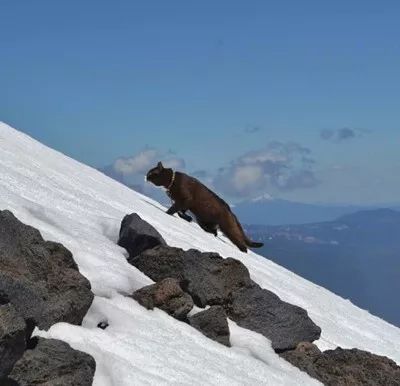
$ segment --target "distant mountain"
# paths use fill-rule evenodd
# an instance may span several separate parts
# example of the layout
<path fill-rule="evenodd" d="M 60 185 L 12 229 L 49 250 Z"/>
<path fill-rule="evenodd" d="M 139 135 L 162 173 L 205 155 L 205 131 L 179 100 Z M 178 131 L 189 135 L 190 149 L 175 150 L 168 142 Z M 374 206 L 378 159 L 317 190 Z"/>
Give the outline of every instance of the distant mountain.
<path fill-rule="evenodd" d="M 308 204 L 279 199 L 274 199 L 270 196 L 266 196 L 255 199 L 241 202 L 235 205 L 234 211 L 238 216 L 241 222 L 251 224 L 277 225 L 288 224 L 302 224 L 315 222 L 330 221 L 343 215 L 366 209 L 371 209 L 371 207 L 350 205 L 338 205 Z"/>
<path fill-rule="evenodd" d="M 400 289 L 400 212 L 388 209 L 379 209 L 358 212 L 340 217 L 335 221 L 315 223 L 301 225 L 269 226 L 251 225 L 244 227 L 254 240 L 261 240 L 266 244 L 259 253 L 318 284 L 326 287 L 340 295 L 351 300 L 360 307 L 364 308 L 394 324 L 400 326 L 400 312 L 398 296 Z"/>

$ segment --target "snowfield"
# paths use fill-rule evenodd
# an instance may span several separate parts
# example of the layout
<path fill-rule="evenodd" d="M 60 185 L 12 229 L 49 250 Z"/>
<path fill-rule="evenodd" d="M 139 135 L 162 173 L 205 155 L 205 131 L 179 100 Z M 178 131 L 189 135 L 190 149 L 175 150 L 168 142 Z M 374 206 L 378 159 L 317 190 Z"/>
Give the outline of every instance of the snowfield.
<path fill-rule="evenodd" d="M 252 279 L 265 288 L 274 292 L 284 300 L 306 309 L 314 322 L 322 328 L 321 338 L 316 344 L 323 350 L 337 347 L 350 348 L 354 347 L 387 356 L 400 364 L 400 330 L 384 321 L 355 306 L 350 302 L 252 252 L 244 254 L 223 237 L 217 239 L 201 230 L 197 225 L 165 214 L 165 208 L 156 202 L 116 182 L 97 171 L 45 146 L 5 124 L 0 122 L 0 209 L 9 209 L 22 221 L 39 229 L 45 239 L 61 242 L 72 252 L 82 274 L 90 280 L 95 299 L 81 327 L 62 323 L 56 324 L 48 331 L 36 331 L 37 335 L 65 340 L 73 347 L 91 354 L 97 362 L 94 385 L 145 385 L 149 384 L 202 385 L 208 384 L 229 385 L 311 385 L 319 383 L 289 364 L 274 353 L 268 340 L 262 336 L 240 327 L 230 321 L 232 349 L 208 339 L 192 327 L 177 321 L 160 310 L 149 311 L 125 296 L 153 281 L 127 263 L 125 250 L 116 245 L 121 220 L 125 214 L 136 212 L 160 232 L 169 245 L 186 249 L 195 248 L 204 251 L 216 251 L 224 257 L 233 257 L 243 262 L 249 269 Z M 96 327 L 100 321 L 108 321 L 109 326 L 105 331 Z"/>

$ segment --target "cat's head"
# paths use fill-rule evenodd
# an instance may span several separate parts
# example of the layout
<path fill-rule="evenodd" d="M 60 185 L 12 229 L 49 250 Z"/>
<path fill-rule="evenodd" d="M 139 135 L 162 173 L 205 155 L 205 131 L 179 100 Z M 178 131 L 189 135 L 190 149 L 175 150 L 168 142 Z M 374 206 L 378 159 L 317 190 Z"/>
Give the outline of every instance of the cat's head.
<path fill-rule="evenodd" d="M 167 186 L 169 183 L 171 171 L 173 169 L 164 168 L 164 167 L 161 162 L 158 162 L 157 166 L 149 170 L 147 174 L 146 175 L 146 181 L 148 181 L 152 183 L 157 186 Z"/>

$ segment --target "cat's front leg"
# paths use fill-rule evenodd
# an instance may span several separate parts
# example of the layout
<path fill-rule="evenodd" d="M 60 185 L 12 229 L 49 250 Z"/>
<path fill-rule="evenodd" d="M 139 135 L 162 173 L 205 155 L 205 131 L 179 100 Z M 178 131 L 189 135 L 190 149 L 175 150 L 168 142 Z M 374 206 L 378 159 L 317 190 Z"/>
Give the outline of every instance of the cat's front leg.
<path fill-rule="evenodd" d="M 188 209 L 187 202 L 182 200 L 183 201 L 176 202 L 178 201 L 174 201 L 172 205 L 167 211 L 166 213 L 170 215 L 172 215 L 178 212 L 183 212 L 183 213 Z"/>
<path fill-rule="evenodd" d="M 167 211 L 166 213 L 170 215 L 174 215 L 177 211 L 178 213 L 178 209 L 176 203 L 174 203 Z"/>
<path fill-rule="evenodd" d="M 189 222 L 191 222 L 193 220 L 191 216 L 185 213 L 185 211 L 178 211 L 178 216 L 183 219 Z"/>

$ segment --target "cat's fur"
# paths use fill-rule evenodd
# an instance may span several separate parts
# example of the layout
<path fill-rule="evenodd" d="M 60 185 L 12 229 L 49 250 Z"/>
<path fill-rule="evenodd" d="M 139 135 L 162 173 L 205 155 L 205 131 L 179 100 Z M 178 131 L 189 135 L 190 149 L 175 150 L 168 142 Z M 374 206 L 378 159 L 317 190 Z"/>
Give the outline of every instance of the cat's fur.
<path fill-rule="evenodd" d="M 242 252 L 247 252 L 247 247 L 259 248 L 264 244 L 251 241 L 245 234 L 238 220 L 227 203 L 204 185 L 200 181 L 181 172 L 175 172 L 169 168 L 164 168 L 161 162 L 154 168 L 150 169 L 146 176 L 146 180 L 157 186 L 166 188 L 169 196 L 174 204 L 168 209 L 167 213 L 171 215 L 178 213 L 178 215 L 188 221 L 192 220 L 190 216 L 185 213 L 188 210 L 195 215 L 197 221 L 200 227 L 207 232 L 217 235 L 217 229 L 220 229 Z"/>

